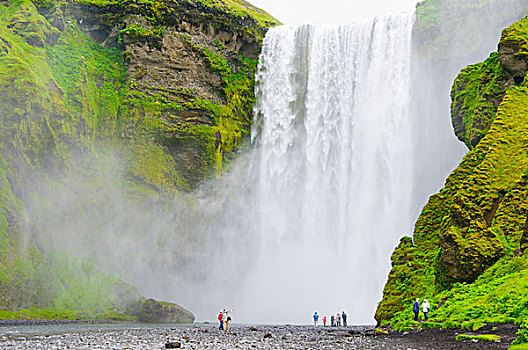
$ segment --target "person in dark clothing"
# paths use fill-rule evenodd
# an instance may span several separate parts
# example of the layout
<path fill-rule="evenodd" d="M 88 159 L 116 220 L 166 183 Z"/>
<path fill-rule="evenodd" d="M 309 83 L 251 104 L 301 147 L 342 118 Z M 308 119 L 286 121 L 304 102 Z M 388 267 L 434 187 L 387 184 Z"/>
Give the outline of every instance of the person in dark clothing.
<path fill-rule="evenodd" d="M 346 327 L 347 327 L 347 315 L 343 310 L 342 315 L 343 326 Z"/>
<path fill-rule="evenodd" d="M 331 327 L 334 327 L 335 325 L 335 317 L 332 313 L 331 318 Z"/>
<path fill-rule="evenodd" d="M 413 313 L 415 314 L 414 319 L 416 321 L 418 321 L 418 317 L 420 309 L 419 303 L 420 301 L 419 297 L 415 302 L 413 306 Z"/>

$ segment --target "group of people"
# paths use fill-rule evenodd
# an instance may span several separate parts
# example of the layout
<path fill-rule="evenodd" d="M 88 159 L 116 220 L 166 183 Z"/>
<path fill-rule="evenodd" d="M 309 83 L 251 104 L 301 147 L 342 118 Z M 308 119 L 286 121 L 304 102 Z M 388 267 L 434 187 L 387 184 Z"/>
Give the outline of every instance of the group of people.
<path fill-rule="evenodd" d="M 218 319 L 220 323 L 219 330 L 229 331 L 229 324 L 231 320 L 231 316 L 230 315 L 232 311 L 232 310 L 223 309 L 220 313 L 219 312 Z"/>
<path fill-rule="evenodd" d="M 333 327 L 347 327 L 347 314 L 343 311 L 341 314 L 337 313 L 336 315 L 332 314 L 330 318 L 331 324 L 329 324 Z M 313 316 L 314 324 L 316 328 L 319 320 L 319 316 L 317 312 L 315 312 Z M 325 315 L 322 320 L 324 326 L 328 325 L 327 324 L 327 318 Z"/>
<path fill-rule="evenodd" d="M 414 321 L 418 321 L 420 309 L 420 300 L 421 299 L 417 298 L 413 305 Z M 424 312 L 425 321 L 428 321 L 428 313 L 430 309 L 430 305 L 427 300 L 428 299 L 424 299 L 421 306 L 422 308 L 423 314 Z"/>

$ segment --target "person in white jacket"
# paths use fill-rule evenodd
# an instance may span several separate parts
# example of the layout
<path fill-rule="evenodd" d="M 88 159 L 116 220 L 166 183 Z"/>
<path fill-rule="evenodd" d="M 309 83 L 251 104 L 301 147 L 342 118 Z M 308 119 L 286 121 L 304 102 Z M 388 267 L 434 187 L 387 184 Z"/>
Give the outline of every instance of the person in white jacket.
<path fill-rule="evenodd" d="M 231 316 L 230 315 L 232 311 L 233 310 L 228 310 L 224 309 L 222 316 L 223 324 L 223 328 L 225 332 L 229 331 L 229 324 L 231 320 Z"/>
<path fill-rule="evenodd" d="M 425 317 L 425 321 L 428 321 L 428 313 L 430 308 L 430 304 L 428 302 L 425 298 L 422 304 L 422 310 L 423 312 Z"/>

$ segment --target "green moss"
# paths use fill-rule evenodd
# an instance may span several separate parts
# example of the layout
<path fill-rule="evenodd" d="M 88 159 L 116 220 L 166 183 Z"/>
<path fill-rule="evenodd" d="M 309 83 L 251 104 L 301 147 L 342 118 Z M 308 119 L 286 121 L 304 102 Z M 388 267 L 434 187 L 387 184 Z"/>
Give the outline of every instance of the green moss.
<path fill-rule="evenodd" d="M 517 336 L 514 340 L 512 344 L 514 345 L 523 344 L 528 344 L 528 320 L 524 320 L 524 321 L 520 323 L 520 327 L 517 332 L 516 334 Z"/>
<path fill-rule="evenodd" d="M 125 39 L 130 42 L 149 43 L 154 48 L 161 49 L 162 45 L 162 39 L 164 30 L 161 26 L 153 29 L 145 28 L 141 26 L 136 23 L 132 23 L 124 29 L 120 31 L 120 41 L 122 42 L 124 37 Z"/>
<path fill-rule="evenodd" d="M 526 318 L 526 263 L 528 208 L 528 153 L 526 145 L 528 107 L 528 89 L 523 86 L 512 86 L 504 81 L 499 55 L 494 53 L 486 62 L 468 67 L 458 77 L 453 90 L 454 111 L 459 114 L 458 128 L 471 150 L 448 178 L 444 188 L 437 194 L 432 196 L 416 222 L 413 240 L 405 238 L 394 252 L 392 258 L 392 270 L 384 290 L 384 297 L 377 310 L 376 318 L 381 325 L 404 326 L 412 317 L 412 303 L 415 298 L 427 298 L 432 306 L 430 317 L 432 321 L 442 323 L 443 327 L 470 328 L 487 323 L 519 322 Z"/>
<path fill-rule="evenodd" d="M 184 180 L 174 176 L 176 173 L 172 157 L 166 153 L 159 145 L 152 143 L 142 143 L 140 144 L 134 143 L 129 146 L 130 148 L 129 154 L 131 155 L 127 170 L 133 177 L 140 178 L 147 183 L 159 190 L 169 193 L 174 192 L 176 188 L 180 188 L 187 189 L 188 187 Z"/>
<path fill-rule="evenodd" d="M 462 71 L 455 80 L 451 95 L 452 102 L 451 109 L 451 113 L 455 132 L 460 140 L 464 142 L 470 149 L 474 148 L 485 135 L 492 123 L 495 117 L 497 109 L 503 98 L 505 93 L 505 83 L 498 53 L 493 53 L 485 62 L 469 66 Z"/>
<path fill-rule="evenodd" d="M 460 334 L 456 336 L 456 340 L 458 341 L 473 340 L 482 341 L 493 342 L 500 341 L 501 337 L 499 335 L 489 334 L 479 334 L 477 335 L 473 334 Z"/>
<path fill-rule="evenodd" d="M 266 12 L 252 5 L 246 1 L 242 0 L 199 0 L 201 4 L 212 7 L 218 9 L 222 11 L 228 11 L 233 13 L 239 17 L 250 17 L 254 18 L 258 21 L 260 25 L 265 26 L 280 24 L 278 21 Z"/>
<path fill-rule="evenodd" d="M 125 285 L 122 281 L 99 272 L 93 265 L 71 258 L 66 252 L 54 252 L 48 256 L 51 270 L 56 272 L 60 277 L 61 285 L 60 292 L 56 294 L 52 303 L 53 309 L 61 313 L 67 313 L 71 311 L 93 314 L 102 314 L 115 312 L 116 305 L 120 305 L 124 302 L 129 302 L 133 300 L 135 291 L 132 287 Z"/>
<path fill-rule="evenodd" d="M 171 15 L 186 13 L 192 13 L 196 16 L 202 17 L 200 21 L 209 22 L 220 28 L 235 27 L 245 32 L 250 36 L 255 37 L 259 40 L 263 40 L 264 32 L 262 29 L 279 24 L 281 23 L 275 19 L 263 10 L 259 9 L 243 0 L 199 0 L 197 1 L 185 0 L 176 1 L 164 0 L 74 0 L 78 3 L 86 5 L 102 7 L 106 9 L 112 9 L 114 13 L 119 12 L 125 12 L 144 16 L 152 25 L 165 25 L 174 23 L 175 19 Z M 121 21 L 122 16 L 107 16 L 105 19 Z"/>
<path fill-rule="evenodd" d="M 512 346 L 507 349 L 509 350 L 528 350 L 528 344 L 520 344 L 518 345 L 512 345 Z"/>
<path fill-rule="evenodd" d="M 5 309 L 5 317 L 47 318 L 124 317 L 120 313 L 120 303 L 133 291 L 116 279 L 102 274 L 92 266 L 59 252 L 48 253 L 46 241 L 36 245 L 32 237 L 39 237 L 39 230 L 24 216 L 24 205 L 31 205 L 33 218 L 53 214 L 53 201 L 47 197 L 63 193 L 74 196 L 80 217 L 88 214 L 83 205 L 90 206 L 99 199 L 96 193 L 82 193 L 83 187 L 67 182 L 80 178 L 95 189 L 105 189 L 104 182 L 120 184 L 128 200 L 144 203 L 146 198 L 166 203 L 181 190 L 190 190 L 206 177 L 222 173 L 249 132 L 252 115 L 254 80 L 257 62 L 234 51 L 213 38 L 189 39 L 187 43 L 214 76 L 221 80 L 215 101 L 186 86 L 143 86 L 140 75 L 153 70 L 143 66 L 134 76 L 127 74 L 127 62 L 134 59 L 133 45 L 149 44 L 151 50 L 160 50 L 168 27 L 171 31 L 183 21 L 197 25 L 209 21 L 217 34 L 225 30 L 235 34 L 255 52 L 267 28 L 277 22 L 244 1 L 123 1 L 85 0 L 73 1 L 24 1 L 7 2 L 0 13 L 0 106 L 3 114 L 0 123 L 0 258 L 1 307 Z M 109 28 L 118 29 L 121 40 L 99 45 L 79 29 L 84 16 Z M 196 156 L 191 167 L 183 169 L 176 163 L 182 149 L 191 149 Z M 184 119 L 180 114 L 193 112 L 199 117 Z M 131 47 L 128 52 L 121 51 L 129 43 Z M 24 193 L 24 198 L 17 198 L 16 193 Z M 110 148 L 118 155 L 110 155 Z"/>
<path fill-rule="evenodd" d="M 526 38 L 526 34 L 528 31 L 528 18 L 526 17 L 521 20 L 516 22 L 509 27 L 504 30 L 501 37 L 500 46 L 507 46 L 515 49 L 514 55 L 520 59 L 528 59 L 528 44 Z"/>
<path fill-rule="evenodd" d="M 424 322 L 419 326 L 424 329 L 444 329 L 444 327 L 442 323 L 438 322 L 434 322 L 428 321 L 429 322 Z"/>

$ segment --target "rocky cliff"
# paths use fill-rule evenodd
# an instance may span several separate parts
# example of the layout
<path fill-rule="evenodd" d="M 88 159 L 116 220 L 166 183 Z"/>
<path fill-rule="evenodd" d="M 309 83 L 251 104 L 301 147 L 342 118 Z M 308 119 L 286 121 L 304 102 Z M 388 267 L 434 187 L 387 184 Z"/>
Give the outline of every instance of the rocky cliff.
<path fill-rule="evenodd" d="M 0 306 L 7 317 L 78 317 L 79 313 L 112 315 L 126 310 L 126 305 L 139 297 L 134 288 L 70 256 L 71 252 L 53 249 L 50 239 L 66 242 L 70 232 L 82 238 L 75 243 L 80 254 L 94 232 L 113 237 L 111 228 L 98 226 L 95 232 L 89 224 L 101 215 L 116 216 L 104 203 L 119 198 L 149 206 L 152 200 L 169 200 L 180 191 L 188 191 L 207 179 L 218 175 L 236 152 L 248 134 L 252 113 L 254 75 L 261 43 L 266 29 L 277 22 L 264 12 L 241 0 L 180 0 L 168 1 L 120 0 L 4 1 L 0 2 L 0 243 Z M 43 231 L 62 235 L 43 235 Z"/>
<path fill-rule="evenodd" d="M 411 329 L 419 324 L 412 320 L 412 303 L 415 298 L 428 298 L 433 306 L 430 317 L 435 322 L 422 324 L 422 327 L 462 327 L 470 329 L 478 328 L 484 323 L 523 322 L 528 316 L 528 257 L 525 252 L 528 232 L 527 189 L 528 158 L 527 149 L 528 87 L 526 79 L 528 60 L 526 42 L 528 38 L 528 18 L 524 18 L 503 31 L 498 50 L 485 61 L 463 69 L 456 79 L 451 93 L 452 103 L 451 107 L 453 124 L 456 134 L 470 149 L 460 165 L 449 176 L 443 189 L 429 199 L 416 223 L 413 237 L 404 237 L 392 255 L 392 270 L 384 290 L 384 297 L 378 307 L 376 318 L 381 325 L 391 325 L 398 329 Z"/>

